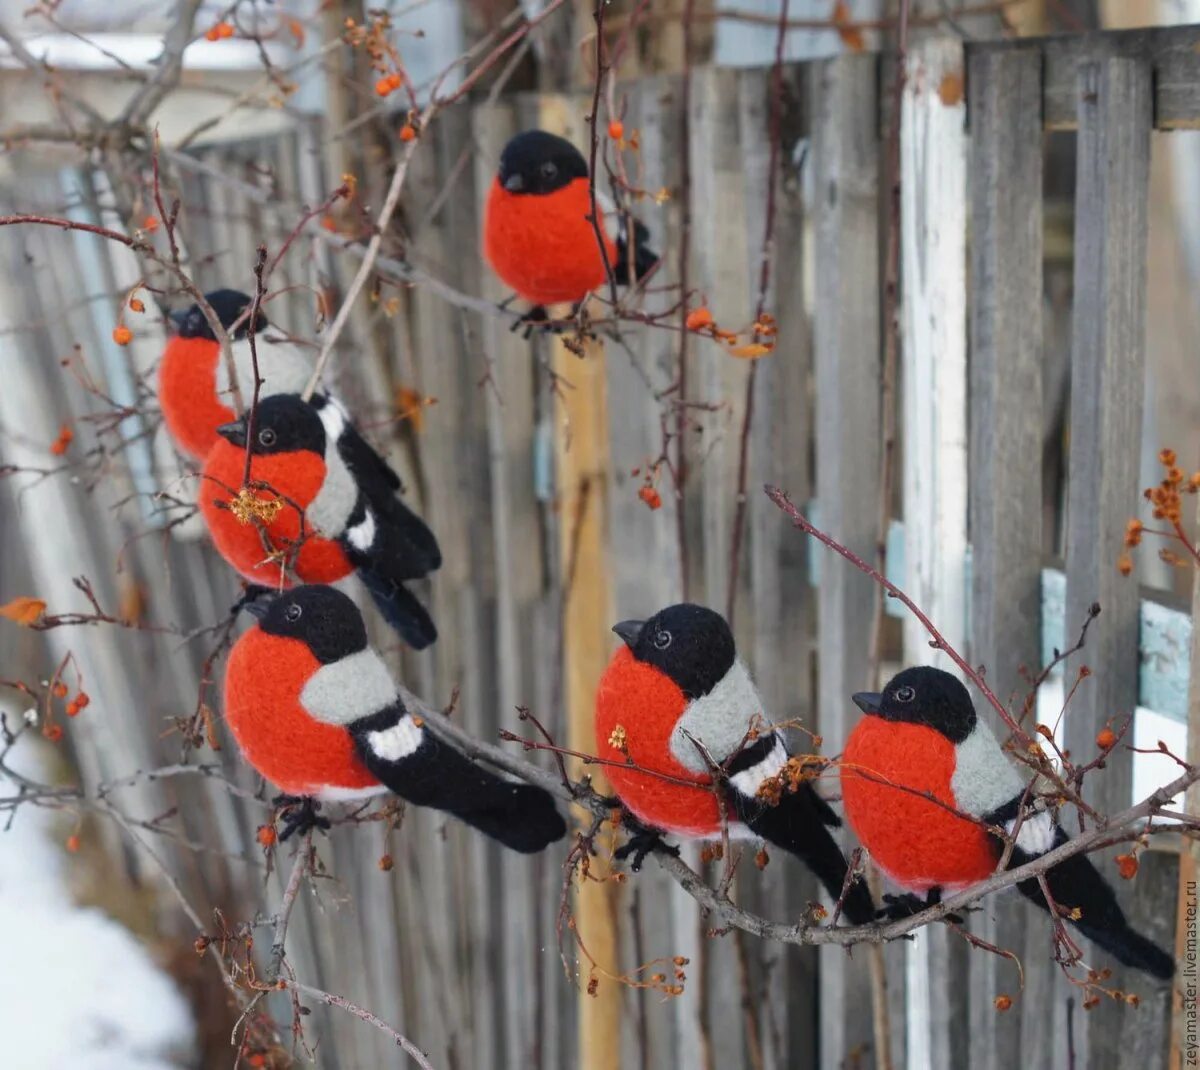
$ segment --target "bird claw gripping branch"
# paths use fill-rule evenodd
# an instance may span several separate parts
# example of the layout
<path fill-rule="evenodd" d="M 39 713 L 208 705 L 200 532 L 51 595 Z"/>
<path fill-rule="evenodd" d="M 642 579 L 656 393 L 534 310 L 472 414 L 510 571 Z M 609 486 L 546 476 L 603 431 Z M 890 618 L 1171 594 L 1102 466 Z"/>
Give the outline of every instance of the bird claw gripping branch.
<path fill-rule="evenodd" d="M 930 891 L 925 899 L 908 892 L 899 895 L 883 894 L 885 906 L 877 911 L 877 917 L 891 921 L 900 920 L 917 914 L 941 902 L 940 891 L 935 888 Z M 961 925 L 963 920 L 958 914 L 948 914 L 945 919 Z"/>
<path fill-rule="evenodd" d="M 302 835 L 312 830 L 328 831 L 332 825 L 329 820 L 319 815 L 320 803 L 310 797 L 298 797 L 280 793 L 272 799 L 273 804 L 280 809 L 280 816 L 283 821 L 283 829 L 279 837 L 280 842 L 284 842 L 292 835 L 298 833 Z"/>
<path fill-rule="evenodd" d="M 642 824 L 628 815 L 623 823 L 633 830 L 626 842 L 614 852 L 614 858 L 619 861 L 623 861 L 632 856 L 631 868 L 634 873 L 640 872 L 646 857 L 653 852 L 662 852 L 678 857 L 680 853 L 680 846 L 668 844 L 663 838 L 660 832 Z"/>

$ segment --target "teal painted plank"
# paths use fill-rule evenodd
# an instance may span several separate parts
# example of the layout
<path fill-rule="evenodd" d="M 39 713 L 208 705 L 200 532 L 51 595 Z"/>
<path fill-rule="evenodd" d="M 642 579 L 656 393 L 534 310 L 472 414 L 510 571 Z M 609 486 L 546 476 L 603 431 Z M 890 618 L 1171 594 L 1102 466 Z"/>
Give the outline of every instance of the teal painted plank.
<path fill-rule="evenodd" d="M 1182 722 L 1187 721 L 1187 702 L 1193 623 L 1187 613 L 1147 600 L 1141 600 L 1140 607 L 1138 706 Z M 1042 572 L 1041 658 L 1043 666 L 1053 659 L 1056 651 L 1075 641 L 1078 634 L 1077 625 L 1072 625 L 1068 639 L 1065 617 L 1066 579 L 1062 570 L 1046 568 Z M 887 539 L 887 575 L 891 582 L 901 586 L 905 572 L 903 521 L 891 521 Z M 809 579 L 813 586 L 819 586 L 825 553 L 809 554 Z M 889 598 L 884 603 L 887 614 L 898 619 L 907 612 L 899 601 Z M 814 499 L 807 503 L 807 515 L 814 525 L 820 526 L 820 503 Z M 968 547 L 966 583 L 970 592 L 971 555 Z"/>

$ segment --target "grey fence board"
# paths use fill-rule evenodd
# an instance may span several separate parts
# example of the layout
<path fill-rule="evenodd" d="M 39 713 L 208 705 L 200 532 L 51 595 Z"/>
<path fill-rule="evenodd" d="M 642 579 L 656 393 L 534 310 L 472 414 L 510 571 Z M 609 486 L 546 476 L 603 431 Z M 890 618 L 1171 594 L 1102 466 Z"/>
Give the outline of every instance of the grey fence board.
<path fill-rule="evenodd" d="M 1124 523 L 1137 507 L 1138 476 L 1136 443 L 1140 441 L 1144 365 L 1151 72 L 1147 61 L 1112 58 L 1080 65 L 1076 90 L 1080 132 L 1077 159 L 1075 289 L 1073 326 L 1070 467 L 1067 527 L 1067 622 L 1072 630 L 1095 600 L 1104 608 L 1089 638 L 1085 661 L 1101 669 L 1081 686 L 1065 722 L 1065 745 L 1078 759 L 1095 752 L 1095 736 L 1111 720 L 1131 715 L 1137 701 L 1138 588 L 1117 573 Z M 1116 1067 L 1122 1058 L 1118 1015 L 1083 1015 L 1076 1046 L 1084 1066 Z M 1132 755 L 1114 752 L 1102 777 L 1089 786 L 1089 799 L 1106 812 L 1128 805 L 1131 797 Z M 1094 856 L 1099 866 L 1111 868 L 1111 851 Z M 1122 988 L 1128 974 L 1117 970 L 1113 983 Z"/>
<path fill-rule="evenodd" d="M 972 662 L 985 666 L 988 680 L 1003 698 L 1022 698 L 1020 668 L 1039 665 L 1039 635 L 1028 624 L 1040 614 L 1042 427 L 1041 336 L 1042 284 L 1042 211 L 1040 199 L 1027 196 L 1042 186 L 1041 59 L 1036 49 L 975 54 L 968 69 L 971 146 L 972 225 L 970 323 L 970 442 L 969 527 L 975 550 L 972 560 Z M 972 953 L 969 960 L 971 1065 L 998 1069 L 1018 1065 L 1022 1023 L 1027 1016 L 1045 1015 L 1049 1008 L 1018 994 L 1016 968 L 1007 960 Z M 1054 969 L 1044 956 L 1025 956 L 1024 938 L 1033 910 L 1016 896 L 996 897 L 971 919 L 979 937 L 1022 956 L 1027 985 L 1035 983 L 1034 973 Z M 1014 996 L 1013 1009 L 1000 1016 L 992 1005 L 999 994 Z M 1020 1065 L 1033 1066 L 1049 1054 L 1026 1049 Z M 991 725 L 1002 739 L 1003 725 Z"/>
<path fill-rule="evenodd" d="M 880 328 L 877 301 L 879 286 L 877 76 L 873 57 L 843 57 L 812 66 L 815 258 L 821 269 L 816 284 L 816 306 L 823 311 L 814 324 L 814 364 L 816 376 L 816 472 L 824 526 L 848 547 L 871 560 L 880 538 L 877 513 L 879 446 L 877 436 L 858 433 L 879 409 Z M 824 753 L 839 754 L 853 723 L 846 696 L 862 688 L 867 675 L 873 604 L 871 581 L 839 562 L 830 562 L 818 594 L 818 717 Z M 873 1046 L 867 952 L 850 957 L 836 947 L 820 949 L 820 1065 L 826 1070 L 836 1070 L 847 1052 Z"/>
<path fill-rule="evenodd" d="M 1200 26 L 1177 27 L 1113 32 L 1075 34 L 1049 38 L 1036 42 L 1044 62 L 1044 89 L 1043 108 L 1045 125 L 1052 129 L 1077 129 L 1080 119 L 1076 102 L 1077 77 L 1081 64 L 1109 57 L 1136 60 L 1151 72 L 1153 122 L 1157 129 L 1196 128 L 1200 123 Z M 970 55 L 1026 47 L 1024 42 L 996 43 L 987 42 L 967 46 Z"/>

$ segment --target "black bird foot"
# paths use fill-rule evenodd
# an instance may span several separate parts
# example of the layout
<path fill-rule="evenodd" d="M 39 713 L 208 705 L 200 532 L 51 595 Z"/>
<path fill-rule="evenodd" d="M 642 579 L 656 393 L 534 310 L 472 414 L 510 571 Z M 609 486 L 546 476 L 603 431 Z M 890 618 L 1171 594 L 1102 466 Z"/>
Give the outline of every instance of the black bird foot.
<path fill-rule="evenodd" d="M 883 898 L 886 905 L 877 911 L 876 918 L 892 921 L 913 916 L 941 902 L 941 889 L 932 888 L 923 900 L 910 892 L 897 895 L 884 894 Z M 958 914 L 947 914 L 944 919 L 961 925 L 963 920 Z"/>
<path fill-rule="evenodd" d="M 279 815 L 283 822 L 283 828 L 279 836 L 280 843 L 296 833 L 304 834 L 312 830 L 327 831 L 331 826 L 330 821 L 318 814 L 322 804 L 311 797 L 298 797 L 285 794 L 280 794 L 271 801 L 279 810 Z"/>
<path fill-rule="evenodd" d="M 235 616 L 247 606 L 254 603 L 260 598 L 275 593 L 273 588 L 258 584 L 251 583 L 246 585 L 242 595 L 230 608 L 230 616 Z"/>
<path fill-rule="evenodd" d="M 680 852 L 680 847 L 666 843 L 661 832 L 644 825 L 627 815 L 623 822 L 628 832 L 628 840 L 614 852 L 614 858 L 619 861 L 624 861 L 632 856 L 631 869 L 634 873 L 640 872 L 645 859 L 650 853 L 658 851 L 677 856 Z"/>
<path fill-rule="evenodd" d="M 535 329 L 544 328 L 549 322 L 549 317 L 546 307 L 538 305 L 532 308 L 511 325 L 510 331 L 515 332 L 523 327 L 523 338 L 528 340 Z"/>

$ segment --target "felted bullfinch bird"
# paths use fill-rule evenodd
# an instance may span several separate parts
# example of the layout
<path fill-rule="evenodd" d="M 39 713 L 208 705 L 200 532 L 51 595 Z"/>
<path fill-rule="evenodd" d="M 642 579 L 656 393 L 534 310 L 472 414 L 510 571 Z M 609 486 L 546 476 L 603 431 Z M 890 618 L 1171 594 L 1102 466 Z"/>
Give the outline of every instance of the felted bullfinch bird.
<path fill-rule="evenodd" d="M 423 649 L 436 639 L 436 627 L 426 609 L 404 585 L 441 567 L 441 552 L 432 531 L 397 497 L 402 485 L 396 474 L 354 428 L 339 402 L 316 395 L 310 404 L 295 395 L 274 395 L 261 401 L 254 416 L 250 482 L 266 486 L 252 492 L 259 502 L 267 503 L 266 512 L 250 517 L 235 496 L 242 485 L 249 417 L 220 426 L 220 437 L 204 462 L 199 504 L 219 553 L 248 580 L 274 588 L 288 585 L 287 569 L 263 544 L 285 555 L 289 567 L 302 582 L 331 583 L 355 571 L 390 625 L 415 649 Z"/>
<path fill-rule="evenodd" d="M 566 826 L 551 795 L 537 787 L 508 781 L 466 757 L 410 713 L 381 658 L 369 646 L 362 616 L 348 595 L 328 586 L 301 586 L 273 597 L 256 599 L 245 606 L 259 621 L 238 639 L 230 653 L 224 692 L 226 719 L 248 764 L 285 793 L 276 802 L 285 805 L 285 834 L 329 824 L 316 814 L 322 801 L 351 800 L 391 791 L 413 804 L 447 812 L 517 852 L 535 853 L 565 836 Z"/>
<path fill-rule="evenodd" d="M 1049 811 L 1020 807 L 1027 786 L 1003 753 L 987 725 L 978 718 L 966 687 L 951 674 L 931 667 L 915 667 L 899 672 L 880 693 L 858 693 L 852 699 L 867 714 L 854 728 L 843 751 L 841 777 L 845 814 L 863 845 L 883 871 L 908 894 L 890 898 L 889 915 L 902 916 L 939 901 L 943 890 L 958 891 L 993 875 L 1002 856 L 1004 843 L 982 825 L 951 812 L 945 806 L 1016 835 L 1008 866 L 1016 868 L 1062 845 L 1069 839 Z M 1123 964 L 1168 980 L 1175 973 L 1172 957 L 1130 927 L 1111 888 L 1086 856 L 1079 853 L 1044 874 L 1053 900 L 1067 912 L 1078 909 L 1080 917 L 1071 924 Z M 1016 886 L 1025 897 L 1048 910 L 1037 879 L 1027 879 Z M 912 792 L 930 793 L 944 807 Z M 926 894 L 924 903 L 913 892 Z"/>
<path fill-rule="evenodd" d="M 743 663 L 738 659 L 729 625 L 717 612 L 694 604 L 680 604 L 668 607 L 646 621 L 623 621 L 612 629 L 624 640 L 599 682 L 595 720 L 598 755 L 617 763 L 604 768 L 622 803 L 644 827 L 618 854 L 635 854 L 635 870 L 661 830 L 687 837 L 710 839 L 721 835 L 721 813 L 716 790 L 723 792 L 730 835 L 763 839 L 797 856 L 813 871 L 835 902 L 842 897 L 848 864 L 827 826 L 840 826 L 839 818 L 806 780 L 795 791 L 779 790 L 779 776 L 790 759 L 781 733 L 769 728 L 762 701 Z M 845 894 L 842 913 L 855 925 L 873 921 L 876 912 L 865 884 L 856 877 Z M 713 763 L 722 769 L 721 784 L 714 786 Z"/>
<path fill-rule="evenodd" d="M 159 398 L 166 426 L 178 449 L 194 461 L 201 462 L 218 439 L 218 427 L 234 419 L 228 368 L 217 341 L 198 303 L 184 311 L 170 314 L 177 330 L 166 345 L 159 366 Z M 313 371 L 313 363 L 301 348 L 284 340 L 268 340 L 262 333 L 270 326 L 261 308 L 252 326 L 247 319 L 238 326 L 230 339 L 239 390 L 248 405 L 254 388 L 254 369 L 249 337 L 254 332 L 259 371 L 263 381 L 260 398 L 279 393 L 301 393 Z M 250 295 L 223 288 L 204 297 L 227 330 L 253 305 Z"/>
<path fill-rule="evenodd" d="M 533 321 L 546 319 L 545 306 L 566 302 L 577 304 L 606 281 L 607 275 L 593 224 L 587 162 L 571 142 L 538 129 L 515 135 L 502 150 L 499 170 L 486 199 L 483 228 L 483 252 L 496 274 L 522 298 L 535 306 L 525 319 Z M 615 242 L 609 236 L 603 220 L 605 209 L 597 205 L 602 214 L 598 224 L 604 237 L 605 255 L 617 283 L 624 286 L 648 273 L 659 259 L 646 245 L 650 234 L 640 222 L 635 225 L 632 280 L 624 214 L 618 217 L 618 235 Z"/>

